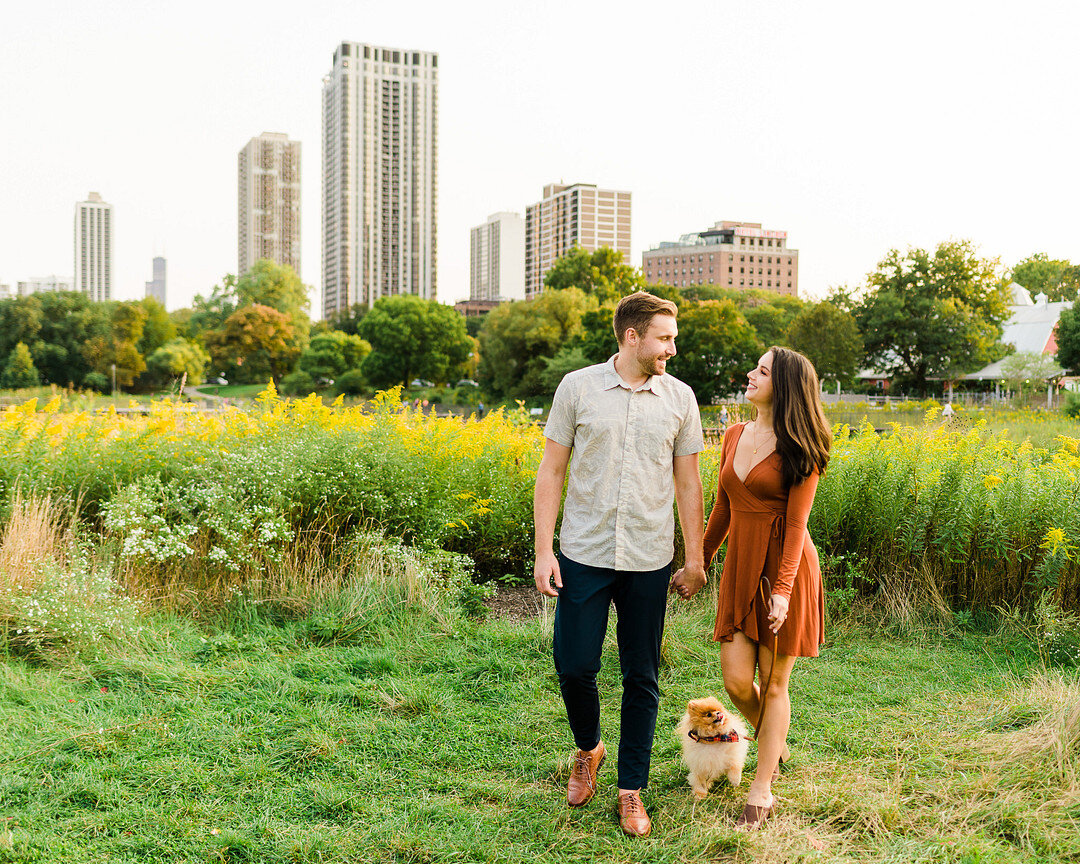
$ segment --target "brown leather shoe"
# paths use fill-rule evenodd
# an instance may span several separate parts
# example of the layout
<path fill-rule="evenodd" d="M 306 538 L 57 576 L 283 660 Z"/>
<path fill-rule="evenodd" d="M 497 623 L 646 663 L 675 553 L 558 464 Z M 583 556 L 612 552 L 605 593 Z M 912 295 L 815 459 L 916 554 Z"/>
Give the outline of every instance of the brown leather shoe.
<path fill-rule="evenodd" d="M 621 828 L 625 834 L 634 837 L 647 837 L 651 830 L 651 822 L 644 808 L 639 791 L 619 793 L 618 808 Z"/>
<path fill-rule="evenodd" d="M 601 740 L 592 751 L 577 750 L 567 788 L 567 800 L 570 807 L 580 807 L 587 803 L 593 796 L 596 790 L 597 775 L 606 755 L 606 750 Z"/>

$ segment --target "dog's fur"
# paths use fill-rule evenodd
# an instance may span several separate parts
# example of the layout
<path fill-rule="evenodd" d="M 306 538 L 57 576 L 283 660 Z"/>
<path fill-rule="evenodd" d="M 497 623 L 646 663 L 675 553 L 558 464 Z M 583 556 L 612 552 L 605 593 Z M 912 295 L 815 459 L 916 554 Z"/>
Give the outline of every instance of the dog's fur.
<path fill-rule="evenodd" d="M 714 781 L 725 775 L 732 786 L 739 785 L 749 746 L 746 727 L 714 697 L 689 701 L 687 710 L 676 729 L 676 735 L 681 743 L 683 758 L 690 771 L 688 781 L 696 798 L 703 799 Z M 716 741 L 712 742 L 696 741 L 688 735 L 692 731 L 703 739 L 736 731 L 739 740 L 731 742 Z"/>

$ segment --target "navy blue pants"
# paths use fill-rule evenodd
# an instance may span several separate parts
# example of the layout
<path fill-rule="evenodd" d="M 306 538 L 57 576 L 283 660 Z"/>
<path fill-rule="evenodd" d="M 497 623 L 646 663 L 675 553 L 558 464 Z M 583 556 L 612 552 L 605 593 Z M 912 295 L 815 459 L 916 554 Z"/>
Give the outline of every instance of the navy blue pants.
<path fill-rule="evenodd" d="M 646 787 L 659 702 L 658 670 L 671 565 L 649 572 L 619 571 L 580 564 L 559 554 L 563 586 L 559 593 L 554 623 L 554 661 L 569 722 L 578 749 L 592 750 L 600 741 L 600 707 L 597 681 L 610 604 L 614 601 L 617 617 L 616 631 L 623 685 L 618 763 L 618 787 L 628 790 Z"/>

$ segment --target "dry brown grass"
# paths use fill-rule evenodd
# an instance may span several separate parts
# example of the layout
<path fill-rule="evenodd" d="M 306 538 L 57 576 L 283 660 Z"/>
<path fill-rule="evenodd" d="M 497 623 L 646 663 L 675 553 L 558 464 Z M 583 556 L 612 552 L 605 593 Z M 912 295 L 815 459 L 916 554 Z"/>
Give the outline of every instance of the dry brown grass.
<path fill-rule="evenodd" d="M 11 515 L 0 536 L 0 597 L 33 590 L 39 585 L 50 564 L 55 568 L 63 568 L 67 565 L 72 542 L 72 528 L 70 520 L 60 506 L 46 497 L 27 496 L 17 489 L 14 497 Z"/>
<path fill-rule="evenodd" d="M 329 525 L 302 531 L 289 545 L 278 561 L 264 556 L 245 562 L 239 571 L 231 572 L 208 561 L 210 540 L 203 532 L 192 538 L 193 553 L 189 559 L 158 566 L 130 559 L 117 564 L 120 581 L 130 595 L 171 611 L 196 614 L 220 608 L 240 593 L 255 603 L 269 604 L 292 616 L 303 616 L 330 602 L 344 615 L 358 614 L 360 610 L 393 606 L 419 608 L 441 620 L 449 615 L 445 592 L 420 553 L 389 541 L 375 529 L 339 533 Z"/>

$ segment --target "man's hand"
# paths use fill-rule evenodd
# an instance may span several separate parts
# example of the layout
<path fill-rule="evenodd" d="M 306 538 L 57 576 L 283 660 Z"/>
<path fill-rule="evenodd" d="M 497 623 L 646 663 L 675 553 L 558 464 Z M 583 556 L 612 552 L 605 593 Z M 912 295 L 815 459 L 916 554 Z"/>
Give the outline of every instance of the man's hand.
<path fill-rule="evenodd" d="M 769 627 L 774 634 L 778 632 L 787 618 L 789 606 L 789 598 L 773 593 L 771 596 L 771 606 L 769 616 Z"/>
<path fill-rule="evenodd" d="M 688 600 L 695 596 L 698 592 L 707 582 L 707 577 L 702 564 L 688 564 L 676 572 L 670 583 L 669 591 L 676 593 L 682 600 Z"/>
<path fill-rule="evenodd" d="M 547 596 L 556 597 L 563 586 L 558 560 L 554 553 L 550 552 L 541 555 L 537 555 L 534 567 L 534 580 L 538 591 L 542 594 Z"/>

